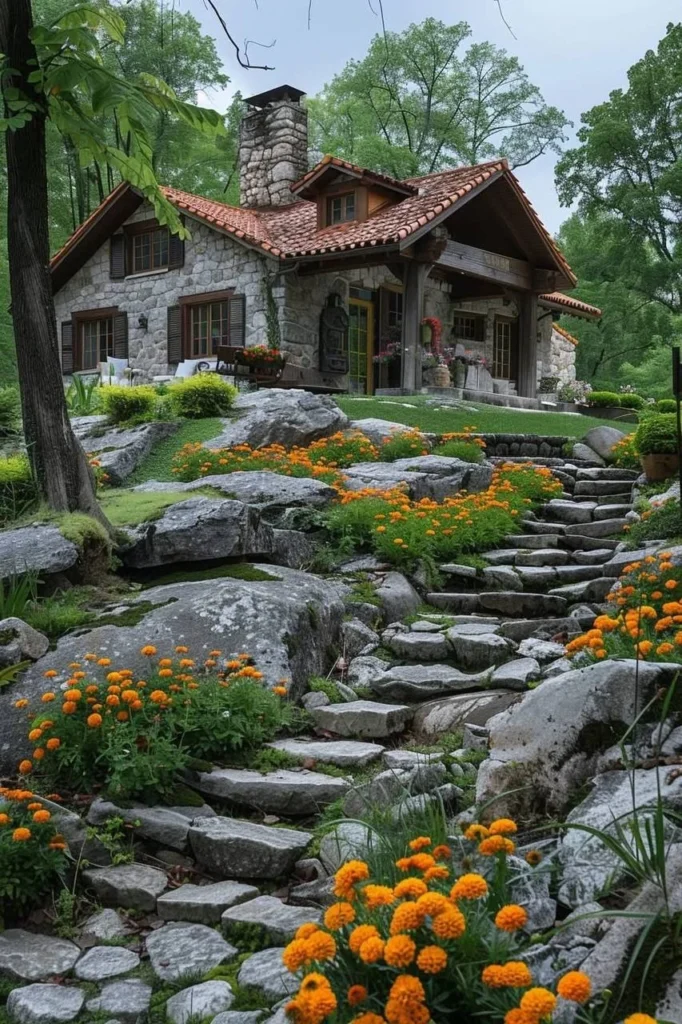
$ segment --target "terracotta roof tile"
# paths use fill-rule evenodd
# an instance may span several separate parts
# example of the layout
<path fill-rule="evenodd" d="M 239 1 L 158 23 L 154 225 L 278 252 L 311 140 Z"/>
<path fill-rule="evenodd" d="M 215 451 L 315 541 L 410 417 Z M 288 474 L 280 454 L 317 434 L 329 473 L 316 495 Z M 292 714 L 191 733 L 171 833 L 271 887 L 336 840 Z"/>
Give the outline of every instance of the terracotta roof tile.
<path fill-rule="evenodd" d="M 564 307 L 569 315 L 573 310 L 591 319 L 600 319 L 602 315 L 602 310 L 589 304 L 585 303 L 578 299 L 559 292 L 554 292 L 546 294 L 540 295 L 539 299 L 555 305 Z"/>
<path fill-rule="evenodd" d="M 572 344 L 576 346 L 579 344 L 579 340 L 558 324 L 553 322 L 552 326 L 554 330 L 566 340 Z"/>
<path fill-rule="evenodd" d="M 354 164 L 332 155 L 325 155 L 316 166 L 311 169 L 301 178 L 291 186 L 291 191 L 297 193 L 322 172 L 331 167 L 352 172 L 353 174 L 401 190 L 416 193 L 417 189 L 408 181 L 400 180 L 388 175 Z"/>

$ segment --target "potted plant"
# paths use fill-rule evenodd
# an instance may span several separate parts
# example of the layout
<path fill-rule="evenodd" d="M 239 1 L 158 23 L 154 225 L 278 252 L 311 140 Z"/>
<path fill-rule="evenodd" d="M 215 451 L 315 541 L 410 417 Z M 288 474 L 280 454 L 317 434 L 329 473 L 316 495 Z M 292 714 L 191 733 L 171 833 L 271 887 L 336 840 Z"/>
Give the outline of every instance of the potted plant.
<path fill-rule="evenodd" d="M 540 379 L 537 390 L 539 396 L 546 401 L 550 401 L 555 402 L 557 397 L 557 391 L 560 381 L 559 376 L 547 376 Z"/>
<path fill-rule="evenodd" d="M 641 421 L 635 435 L 635 445 L 640 457 L 642 467 L 649 482 L 658 482 L 675 475 L 679 470 L 679 456 L 676 414 L 652 414 Z"/>

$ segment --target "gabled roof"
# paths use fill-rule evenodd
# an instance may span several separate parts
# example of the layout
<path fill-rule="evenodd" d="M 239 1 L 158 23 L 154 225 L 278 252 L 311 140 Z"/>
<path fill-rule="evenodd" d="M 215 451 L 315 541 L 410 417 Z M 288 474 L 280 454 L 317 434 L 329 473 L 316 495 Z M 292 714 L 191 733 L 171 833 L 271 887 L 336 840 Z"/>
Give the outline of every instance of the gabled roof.
<path fill-rule="evenodd" d="M 541 295 L 540 300 L 546 307 L 564 314 L 577 316 L 583 319 L 594 320 L 602 319 L 602 310 L 571 296 L 558 292 L 552 292 L 552 293 Z"/>
<path fill-rule="evenodd" d="M 163 187 L 164 196 L 181 212 L 273 257 L 291 260 L 354 252 L 367 249 L 408 244 L 411 236 L 455 211 L 457 207 L 497 179 L 502 179 L 518 200 L 518 205 L 547 259 L 546 267 L 557 270 L 562 280 L 571 286 L 576 280 L 570 267 L 528 200 L 504 159 L 469 167 L 452 169 L 395 183 L 410 192 L 399 202 L 384 206 L 366 220 L 318 228 L 316 203 L 300 199 L 284 207 L 249 209 L 231 206 L 171 187 Z M 68 240 L 51 261 L 54 289 L 58 290 L 104 241 L 103 232 L 114 233 L 143 200 L 129 185 L 118 186 Z M 330 158 L 323 167 L 343 165 L 337 158 Z M 378 182 L 382 177 L 386 184 L 396 181 L 372 172 Z M 349 164 L 353 172 L 371 173 Z M 318 164 L 302 181 L 320 169 Z"/>
<path fill-rule="evenodd" d="M 364 184 L 373 185 L 388 189 L 403 196 L 418 194 L 418 187 L 407 181 L 402 181 L 381 173 L 353 164 L 331 155 L 325 155 L 317 165 L 291 186 L 291 192 L 303 198 L 311 198 L 315 187 L 326 177 L 337 173 Z"/>

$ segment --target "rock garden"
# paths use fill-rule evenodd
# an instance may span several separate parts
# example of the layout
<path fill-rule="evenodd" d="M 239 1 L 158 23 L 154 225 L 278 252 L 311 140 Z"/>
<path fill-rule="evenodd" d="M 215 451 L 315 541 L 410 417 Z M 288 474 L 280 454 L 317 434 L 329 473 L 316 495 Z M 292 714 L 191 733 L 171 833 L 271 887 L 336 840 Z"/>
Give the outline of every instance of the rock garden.
<path fill-rule="evenodd" d="M 102 508 L 116 532 L 113 544 L 101 525 L 81 515 L 48 518 L 33 504 L 20 450 L 5 460 L 0 492 L 7 527 L 0 532 L 0 894 L 0 1021 L 21 1024 L 446 1024 L 479 1020 L 493 1024 L 650 1024 L 682 1021 L 682 721 L 678 675 L 682 656 L 682 554 L 679 491 L 641 476 L 640 458 L 672 452 L 667 414 L 648 418 L 632 437 L 611 426 L 593 427 L 579 444 L 539 433 L 530 453 L 523 435 L 487 435 L 474 427 L 436 434 L 382 419 L 350 420 L 332 399 L 296 390 L 190 399 L 200 418 L 160 418 L 154 390 L 130 387 L 119 408 L 73 418 L 100 477 Z"/>

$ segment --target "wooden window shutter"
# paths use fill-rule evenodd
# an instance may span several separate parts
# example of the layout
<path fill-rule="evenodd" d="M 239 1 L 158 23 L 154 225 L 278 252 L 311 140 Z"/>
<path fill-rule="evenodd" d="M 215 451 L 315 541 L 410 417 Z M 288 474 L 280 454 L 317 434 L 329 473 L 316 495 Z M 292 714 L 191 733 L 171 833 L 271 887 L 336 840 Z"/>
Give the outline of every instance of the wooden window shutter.
<path fill-rule="evenodd" d="M 183 267 L 185 260 L 185 241 L 176 234 L 169 234 L 169 269 L 177 269 Z M 181 221 L 184 227 L 184 217 L 181 217 Z"/>
<path fill-rule="evenodd" d="M 180 305 L 168 307 L 167 314 L 167 360 L 169 364 L 179 364 L 183 359 L 182 318 L 182 311 Z"/>
<path fill-rule="evenodd" d="M 75 368 L 74 359 L 74 326 L 73 321 L 67 321 L 61 323 L 61 356 L 62 374 L 67 375 L 72 374 Z"/>
<path fill-rule="evenodd" d="M 242 295 L 233 296 L 228 300 L 229 314 L 229 332 L 230 346 L 235 347 L 245 347 L 246 340 L 245 335 L 245 296 Z"/>
<path fill-rule="evenodd" d="M 126 237 L 122 234 L 116 234 L 111 236 L 110 243 L 110 279 L 123 279 L 126 275 Z"/>
<path fill-rule="evenodd" d="M 115 358 L 128 359 L 128 313 L 118 313 L 113 318 L 113 354 Z"/>

